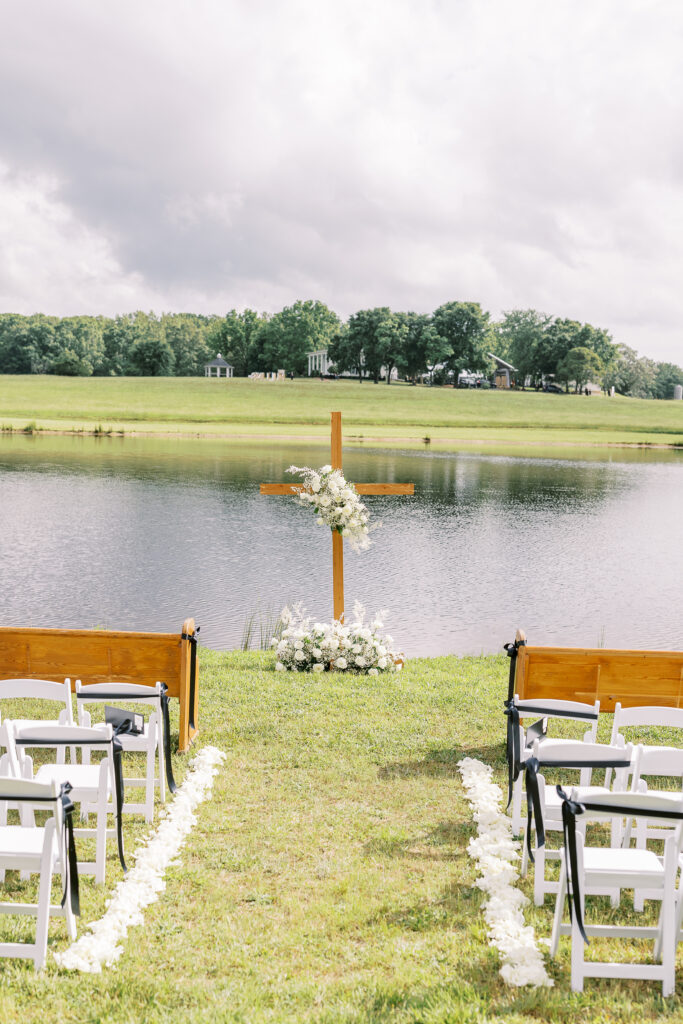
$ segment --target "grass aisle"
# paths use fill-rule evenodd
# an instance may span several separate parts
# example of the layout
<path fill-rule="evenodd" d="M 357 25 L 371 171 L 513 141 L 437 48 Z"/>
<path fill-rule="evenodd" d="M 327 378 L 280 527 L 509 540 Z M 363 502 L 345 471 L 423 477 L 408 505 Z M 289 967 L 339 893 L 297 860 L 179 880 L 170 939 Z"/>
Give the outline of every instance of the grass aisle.
<path fill-rule="evenodd" d="M 654 985 L 590 981 L 582 997 L 569 994 L 567 946 L 551 972 L 557 984 L 553 990 L 511 990 L 500 981 L 498 955 L 488 947 L 473 864 L 464 850 L 474 830 L 455 764 L 464 753 L 497 765 L 499 782 L 504 778 L 502 696 L 506 687 L 506 658 L 447 658 L 410 661 L 401 675 L 375 679 L 275 674 L 266 655 L 201 652 L 201 742 L 224 749 L 228 759 L 216 778 L 213 799 L 200 807 L 196 826 L 167 877 L 167 891 L 145 912 L 145 926 L 132 929 L 118 965 L 99 976 L 60 973 L 50 955 L 44 976 L 35 976 L 26 962 L 0 962 L 0 1020 L 29 1024 L 51 1022 L 294 1022 L 375 1022 L 441 1024 L 470 1021 L 570 1021 L 683 1020 L 683 1009 L 676 999 L 664 1005 Z M 84 896 L 85 923 L 102 912 L 89 887 Z M 541 935 L 550 933 L 550 903 L 545 912 L 529 915 Z M 51 925 L 51 950 L 67 947 L 62 923 Z M 108 889 L 118 879 L 110 849 Z"/>

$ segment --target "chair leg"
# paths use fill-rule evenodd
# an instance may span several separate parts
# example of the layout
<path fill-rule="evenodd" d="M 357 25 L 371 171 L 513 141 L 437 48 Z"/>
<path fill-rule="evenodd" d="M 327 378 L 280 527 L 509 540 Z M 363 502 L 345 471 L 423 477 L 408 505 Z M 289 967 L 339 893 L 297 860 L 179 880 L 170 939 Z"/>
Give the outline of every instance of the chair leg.
<path fill-rule="evenodd" d="M 557 954 L 559 945 L 560 931 L 563 917 L 567 886 L 567 878 L 566 863 L 564 851 L 561 852 L 561 864 L 559 882 L 559 887 L 556 899 L 554 918 L 551 935 L 550 950 L 550 955 L 553 959 Z"/>
<path fill-rule="evenodd" d="M 43 966 L 46 958 L 48 931 L 50 913 L 52 878 L 52 868 L 54 857 L 54 848 L 55 838 L 54 821 L 46 823 L 40 871 L 39 895 L 36 922 L 36 935 L 33 958 L 36 971 L 40 970 Z"/>
<path fill-rule="evenodd" d="M 573 992 L 583 992 L 584 986 L 584 941 L 579 931 L 576 919 L 576 915 L 573 915 L 572 921 L 571 940 L 571 988 Z M 580 897 L 581 913 L 585 920 L 585 902 L 583 890 Z"/>
<path fill-rule="evenodd" d="M 534 851 L 535 864 L 534 867 L 534 902 L 536 906 L 543 906 L 545 895 L 545 845 L 540 847 L 536 847 Z"/>
<path fill-rule="evenodd" d="M 95 882 L 98 884 L 104 884 L 105 880 L 106 866 L 106 850 L 108 815 L 108 795 L 105 786 L 101 784 L 99 797 L 97 806 L 96 825 L 96 848 L 95 871 Z"/>
<path fill-rule="evenodd" d="M 523 829 L 522 818 L 523 777 L 522 773 L 513 785 L 513 789 L 511 811 L 511 822 L 513 835 L 519 835 Z"/>
<path fill-rule="evenodd" d="M 146 795 L 145 804 L 145 820 L 149 823 L 153 822 L 154 814 L 155 784 L 156 752 L 154 749 L 148 749 L 146 757 L 146 786 L 145 791 Z"/>
<path fill-rule="evenodd" d="M 159 768 L 159 790 L 161 804 L 165 803 L 166 776 L 164 744 L 163 722 L 160 722 L 157 731 L 157 744 Z"/>

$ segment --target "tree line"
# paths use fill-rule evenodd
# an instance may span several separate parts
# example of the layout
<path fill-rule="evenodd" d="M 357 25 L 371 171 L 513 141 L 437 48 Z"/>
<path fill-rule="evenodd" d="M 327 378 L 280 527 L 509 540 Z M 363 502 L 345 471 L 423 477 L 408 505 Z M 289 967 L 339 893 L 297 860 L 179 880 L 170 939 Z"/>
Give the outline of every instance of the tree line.
<path fill-rule="evenodd" d="M 309 352 L 326 348 L 336 373 L 351 372 L 361 380 L 390 381 L 393 369 L 405 380 L 416 381 L 427 375 L 434 384 L 455 382 L 462 370 L 488 377 L 494 368 L 491 351 L 517 368 L 517 384 L 541 387 L 550 380 L 579 391 L 589 380 L 633 397 L 672 398 L 674 384 L 683 384 L 683 368 L 642 357 L 630 347 L 615 343 L 607 330 L 573 320 L 551 317 L 534 310 L 511 310 L 497 322 L 476 302 L 447 302 L 430 314 L 399 312 L 383 307 L 357 311 L 345 323 L 321 301 L 299 301 L 270 316 L 250 309 L 217 315 L 132 313 L 110 318 L 98 316 L 55 317 L 43 315 L 0 314 L 0 372 L 8 374 L 52 374 L 78 376 L 195 376 L 204 374 L 204 365 L 220 352 L 238 376 L 284 368 L 288 374 L 307 374 Z"/>

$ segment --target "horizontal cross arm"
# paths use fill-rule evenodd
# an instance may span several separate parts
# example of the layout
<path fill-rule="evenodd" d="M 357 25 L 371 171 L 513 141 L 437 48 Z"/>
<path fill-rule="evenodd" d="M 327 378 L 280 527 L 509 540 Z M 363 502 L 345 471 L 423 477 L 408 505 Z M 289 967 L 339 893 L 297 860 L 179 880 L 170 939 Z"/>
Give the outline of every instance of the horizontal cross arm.
<path fill-rule="evenodd" d="M 355 484 L 356 491 L 362 495 L 414 495 L 414 483 L 367 483 L 365 484 Z M 303 490 L 303 485 L 295 483 L 261 483 L 259 493 L 269 495 L 291 495 Z"/>
<path fill-rule="evenodd" d="M 414 483 L 367 483 L 365 484 L 356 484 L 354 485 L 357 492 L 362 495 L 414 495 Z"/>

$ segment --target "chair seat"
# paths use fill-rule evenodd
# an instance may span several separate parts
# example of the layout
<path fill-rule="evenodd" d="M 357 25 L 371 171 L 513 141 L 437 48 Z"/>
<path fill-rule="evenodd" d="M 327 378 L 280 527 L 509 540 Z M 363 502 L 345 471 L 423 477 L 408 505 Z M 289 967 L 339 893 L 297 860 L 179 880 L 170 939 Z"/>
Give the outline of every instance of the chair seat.
<path fill-rule="evenodd" d="M 68 781 L 72 787 L 72 799 L 78 799 L 77 793 L 84 790 L 97 792 L 99 788 L 99 777 L 100 769 L 98 764 L 85 765 L 79 764 L 74 765 L 70 764 L 48 764 L 40 767 L 34 776 L 35 782 L 46 783 L 57 782 L 58 784 Z"/>
<path fill-rule="evenodd" d="M 651 850 L 631 848 L 627 849 L 586 847 L 584 851 L 584 863 L 587 880 L 587 884 L 593 884 L 590 876 L 603 875 L 619 876 L 623 881 L 627 877 L 644 876 L 648 885 L 657 884 L 663 879 L 664 871 L 660 858 Z M 622 887 L 629 887 L 622 881 Z"/>
<path fill-rule="evenodd" d="M 42 855 L 44 839 L 44 829 L 40 827 L 23 827 L 19 825 L 10 825 L 8 826 L 0 826 L 0 863 L 5 868 L 10 867 L 7 861 L 14 857 L 23 858 L 31 857 L 36 859 L 38 866 Z M 58 859 L 58 853 L 55 847 L 53 859 L 55 863 Z"/>

